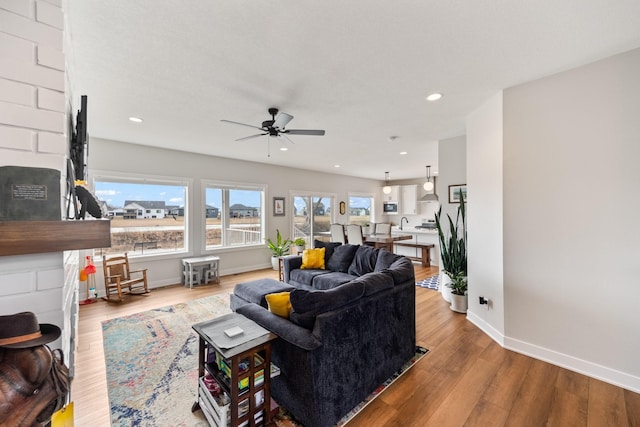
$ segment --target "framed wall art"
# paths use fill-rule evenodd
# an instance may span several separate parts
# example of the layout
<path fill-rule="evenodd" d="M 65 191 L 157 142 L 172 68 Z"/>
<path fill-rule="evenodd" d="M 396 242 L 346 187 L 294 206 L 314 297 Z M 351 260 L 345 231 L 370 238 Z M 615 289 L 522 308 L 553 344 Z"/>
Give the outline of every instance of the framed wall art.
<path fill-rule="evenodd" d="M 449 192 L 449 203 L 460 203 L 460 194 L 462 194 L 463 195 L 465 200 L 467 199 L 467 188 L 466 184 L 460 184 L 458 185 L 450 185 L 448 186 Z"/>
<path fill-rule="evenodd" d="M 276 216 L 285 216 L 285 197 L 273 197 L 273 215 Z"/>

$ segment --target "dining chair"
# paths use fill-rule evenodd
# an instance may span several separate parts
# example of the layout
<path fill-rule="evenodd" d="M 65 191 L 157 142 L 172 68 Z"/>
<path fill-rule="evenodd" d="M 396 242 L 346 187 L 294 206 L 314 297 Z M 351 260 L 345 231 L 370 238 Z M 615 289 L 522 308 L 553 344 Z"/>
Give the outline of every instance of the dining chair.
<path fill-rule="evenodd" d="M 390 235 L 391 233 L 391 224 L 389 223 L 376 223 L 375 233 L 378 234 Z"/>
<path fill-rule="evenodd" d="M 361 225 L 349 224 L 347 227 L 347 243 L 354 245 L 363 245 L 364 242 Z"/>
<path fill-rule="evenodd" d="M 339 242 L 343 244 L 346 243 L 345 237 L 344 226 L 341 224 L 331 224 L 330 227 L 331 237 L 331 241 L 334 242 Z"/>

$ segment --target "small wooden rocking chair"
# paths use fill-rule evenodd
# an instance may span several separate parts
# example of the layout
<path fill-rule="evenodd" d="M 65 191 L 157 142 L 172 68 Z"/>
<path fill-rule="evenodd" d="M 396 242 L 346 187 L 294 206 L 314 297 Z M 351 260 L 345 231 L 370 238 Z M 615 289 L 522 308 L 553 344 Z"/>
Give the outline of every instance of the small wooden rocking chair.
<path fill-rule="evenodd" d="M 124 293 L 135 295 L 140 295 L 149 293 L 146 273 L 148 269 L 130 271 L 127 253 L 122 256 L 117 256 L 109 258 L 103 255 L 103 268 L 105 283 L 106 297 L 108 301 L 112 301 L 112 295 L 118 294 L 118 301 L 122 301 Z"/>

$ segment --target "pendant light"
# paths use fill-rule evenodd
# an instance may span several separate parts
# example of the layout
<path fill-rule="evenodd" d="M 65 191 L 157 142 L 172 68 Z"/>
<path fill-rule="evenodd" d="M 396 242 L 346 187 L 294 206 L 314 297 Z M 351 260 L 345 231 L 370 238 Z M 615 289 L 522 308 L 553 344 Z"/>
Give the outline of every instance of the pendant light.
<path fill-rule="evenodd" d="M 385 185 L 382 190 L 384 194 L 390 194 L 391 192 L 391 188 L 389 184 L 389 172 L 385 172 Z"/>
<path fill-rule="evenodd" d="M 431 182 L 430 170 L 430 166 L 426 166 L 426 174 L 427 180 L 423 185 L 424 190 L 427 191 L 431 191 L 434 189 L 434 185 L 432 181 Z"/>

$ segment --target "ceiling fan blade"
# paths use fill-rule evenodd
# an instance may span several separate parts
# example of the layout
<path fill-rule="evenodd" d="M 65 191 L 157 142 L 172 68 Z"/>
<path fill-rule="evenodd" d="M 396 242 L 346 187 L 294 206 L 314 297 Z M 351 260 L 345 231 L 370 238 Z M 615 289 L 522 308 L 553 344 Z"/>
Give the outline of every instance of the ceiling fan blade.
<path fill-rule="evenodd" d="M 278 136 L 283 138 L 288 142 L 292 144 L 295 144 L 294 141 L 289 138 L 286 134 L 280 133 L 281 134 Z"/>
<path fill-rule="evenodd" d="M 286 113 L 280 112 L 273 125 L 274 128 L 283 129 L 293 118 L 294 117 Z"/>
<path fill-rule="evenodd" d="M 266 135 L 268 135 L 268 133 L 261 133 L 263 134 L 258 134 L 245 137 L 234 140 L 236 141 L 240 141 L 254 138 Z"/>
<path fill-rule="evenodd" d="M 256 129 L 263 130 L 264 132 L 264 129 L 260 127 L 243 123 L 227 120 L 222 119 L 221 122 L 229 123 L 234 124 L 240 125 L 253 128 Z"/>
<path fill-rule="evenodd" d="M 281 132 L 290 134 L 301 135 L 321 136 L 325 135 L 325 130 L 318 130 L 298 129 L 288 129 Z"/>

